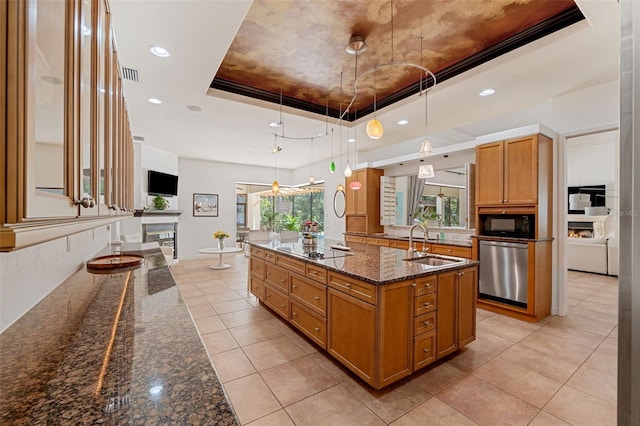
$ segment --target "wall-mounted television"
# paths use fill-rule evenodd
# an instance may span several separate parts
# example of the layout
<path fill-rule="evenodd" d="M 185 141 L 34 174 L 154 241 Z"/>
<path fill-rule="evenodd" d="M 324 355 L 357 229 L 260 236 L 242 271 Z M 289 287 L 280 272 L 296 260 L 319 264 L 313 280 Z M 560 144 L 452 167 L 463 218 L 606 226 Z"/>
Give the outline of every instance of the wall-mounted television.
<path fill-rule="evenodd" d="M 178 187 L 178 176 L 159 172 L 151 170 L 148 170 L 148 193 L 151 195 L 176 196 Z"/>

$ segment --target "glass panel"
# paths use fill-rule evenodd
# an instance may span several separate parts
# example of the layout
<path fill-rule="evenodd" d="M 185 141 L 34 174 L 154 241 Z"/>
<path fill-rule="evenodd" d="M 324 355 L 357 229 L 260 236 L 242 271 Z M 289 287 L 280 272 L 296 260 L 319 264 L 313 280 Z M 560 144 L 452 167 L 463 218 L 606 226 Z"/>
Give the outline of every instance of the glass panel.
<path fill-rule="evenodd" d="M 65 72 L 65 0 L 39 0 L 34 2 L 32 12 L 35 19 L 35 53 L 32 57 L 35 61 L 34 108 L 35 141 L 33 149 L 33 154 L 36 189 L 54 194 L 69 194 L 69 188 L 65 188 L 65 127 L 65 87 L 67 82 Z"/>
<path fill-rule="evenodd" d="M 97 126 L 97 145 L 98 183 L 98 193 L 97 202 L 104 206 L 105 184 L 104 180 L 105 178 L 105 140 L 107 140 L 107 127 L 108 119 L 107 96 L 109 71 L 110 47 L 107 42 L 110 38 L 110 31 L 106 14 L 106 6 L 104 2 L 100 2 L 99 7 L 99 25 L 100 29 L 98 43 L 98 67 L 99 71 L 97 93 L 98 97 Z"/>
<path fill-rule="evenodd" d="M 92 175 L 91 171 L 92 151 L 92 129 L 91 125 L 92 113 L 92 95 L 91 91 L 92 83 L 92 36 L 95 30 L 92 25 L 92 2 L 81 2 L 80 64 L 80 118 L 81 168 L 82 172 L 81 177 L 81 198 L 93 195 Z"/>

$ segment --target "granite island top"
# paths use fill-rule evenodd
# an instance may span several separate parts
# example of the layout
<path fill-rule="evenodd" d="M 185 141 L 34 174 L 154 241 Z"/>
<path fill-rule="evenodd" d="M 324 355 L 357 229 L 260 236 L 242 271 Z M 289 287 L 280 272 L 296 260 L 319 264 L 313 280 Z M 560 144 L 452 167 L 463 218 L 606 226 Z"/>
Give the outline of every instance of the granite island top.
<path fill-rule="evenodd" d="M 299 242 L 280 242 L 276 241 L 264 242 L 249 242 L 250 245 L 303 260 L 307 262 L 325 266 L 327 268 L 355 278 L 375 284 L 386 284 L 478 265 L 478 261 L 447 256 L 432 255 L 435 257 L 455 259 L 459 262 L 450 265 L 434 267 L 413 261 L 407 261 L 408 255 L 407 250 L 357 243 L 349 243 L 350 251 L 333 250 L 330 246 L 345 243 L 334 240 L 319 238 L 316 246 L 305 246 Z M 325 255 L 322 257 L 309 257 L 309 253 L 319 253 Z"/>
<path fill-rule="evenodd" d="M 169 424 L 190 425 L 239 425 L 193 322 L 159 248 L 145 250 L 135 245 L 123 246 L 123 252 L 145 255 L 144 263 L 136 270 L 106 274 L 90 274 L 84 267 L 75 273 L 0 335 L 0 424 L 59 425 L 86 425 L 90 424 L 131 425 Z"/>
<path fill-rule="evenodd" d="M 416 231 L 413 239 L 414 243 L 423 242 L 434 244 L 440 244 L 457 246 L 464 247 L 471 247 L 473 242 L 469 239 L 449 239 L 429 238 L 425 240 L 424 237 L 419 237 L 420 233 Z M 358 233 L 344 233 L 347 235 L 371 238 L 375 238 L 395 240 L 409 241 L 409 236 L 381 233 L 366 234 Z"/>

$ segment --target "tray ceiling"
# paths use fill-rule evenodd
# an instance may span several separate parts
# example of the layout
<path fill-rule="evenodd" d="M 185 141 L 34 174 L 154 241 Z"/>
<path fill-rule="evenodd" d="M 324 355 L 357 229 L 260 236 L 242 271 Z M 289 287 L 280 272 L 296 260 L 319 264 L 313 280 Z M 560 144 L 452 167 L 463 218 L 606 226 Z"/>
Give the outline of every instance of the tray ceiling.
<path fill-rule="evenodd" d="M 407 62 L 427 67 L 435 74 L 439 82 L 446 80 L 516 48 L 584 19 L 573 0 L 536 1 L 532 0 L 455 0 L 341 1 L 254 0 L 217 72 L 209 87 L 280 104 L 291 107 L 320 114 L 328 113 L 334 117 L 349 103 L 354 93 L 356 58 L 344 50 L 352 34 L 363 36 L 368 46 L 367 50 L 358 55 L 357 76 L 381 64 Z M 353 120 L 371 113 L 374 107 L 374 84 L 377 110 L 418 92 L 424 73 L 414 67 L 393 66 L 379 69 L 358 80 L 358 94 L 348 119 Z"/>

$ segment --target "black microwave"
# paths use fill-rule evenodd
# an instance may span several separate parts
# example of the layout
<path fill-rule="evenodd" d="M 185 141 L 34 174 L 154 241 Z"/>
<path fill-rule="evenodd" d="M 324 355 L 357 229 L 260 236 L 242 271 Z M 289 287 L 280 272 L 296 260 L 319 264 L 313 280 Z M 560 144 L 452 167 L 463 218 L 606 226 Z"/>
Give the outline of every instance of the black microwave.
<path fill-rule="evenodd" d="M 533 239 L 535 235 L 535 215 L 520 215 L 499 214 L 495 215 L 480 215 L 480 220 L 482 223 L 483 230 L 482 234 L 488 236 L 493 236 L 519 238 L 528 238 Z"/>

